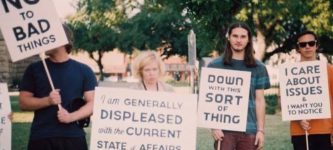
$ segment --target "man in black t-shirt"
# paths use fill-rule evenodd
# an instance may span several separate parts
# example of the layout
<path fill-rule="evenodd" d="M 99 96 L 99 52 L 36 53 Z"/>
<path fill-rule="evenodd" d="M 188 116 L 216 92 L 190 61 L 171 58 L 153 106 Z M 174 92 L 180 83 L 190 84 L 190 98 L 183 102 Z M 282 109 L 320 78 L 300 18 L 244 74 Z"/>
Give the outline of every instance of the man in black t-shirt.
<path fill-rule="evenodd" d="M 29 65 L 24 74 L 20 87 L 19 103 L 22 110 L 34 111 L 34 117 L 31 128 L 28 149 L 31 150 L 70 150 L 75 149 L 84 150 L 88 149 L 86 143 L 84 130 L 76 122 L 91 115 L 93 110 L 94 89 L 97 84 L 96 78 L 92 70 L 86 65 L 78 62 L 69 58 L 69 54 L 72 47 L 72 33 L 68 27 L 64 26 L 65 31 L 70 44 L 68 44 L 49 51 L 46 53 L 49 57 L 46 61 L 52 80 L 54 84 L 55 90 L 52 90 L 46 74 L 46 72 L 41 61 Z M 83 98 L 87 103 L 77 110 L 72 110 L 72 106 L 74 99 Z"/>

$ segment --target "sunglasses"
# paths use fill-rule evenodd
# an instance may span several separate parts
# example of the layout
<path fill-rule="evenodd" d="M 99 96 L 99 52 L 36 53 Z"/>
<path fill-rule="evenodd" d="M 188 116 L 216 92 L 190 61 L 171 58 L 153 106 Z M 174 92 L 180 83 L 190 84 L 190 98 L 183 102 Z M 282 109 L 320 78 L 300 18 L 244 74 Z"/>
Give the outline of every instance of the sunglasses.
<path fill-rule="evenodd" d="M 305 46 L 308 45 L 311 47 L 315 46 L 317 42 L 318 41 L 311 41 L 307 42 L 297 42 L 298 46 L 301 48 L 307 47 Z"/>

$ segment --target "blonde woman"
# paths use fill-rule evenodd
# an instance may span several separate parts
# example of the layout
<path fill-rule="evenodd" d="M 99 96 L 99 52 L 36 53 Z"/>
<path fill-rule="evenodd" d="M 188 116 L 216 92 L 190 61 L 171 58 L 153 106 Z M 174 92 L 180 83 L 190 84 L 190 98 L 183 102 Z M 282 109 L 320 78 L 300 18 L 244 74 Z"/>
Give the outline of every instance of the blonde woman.
<path fill-rule="evenodd" d="M 133 63 L 132 68 L 133 76 L 139 79 L 139 82 L 132 86 L 133 89 L 136 89 L 150 91 L 157 91 L 174 92 L 173 88 L 169 85 L 165 84 L 164 82 L 160 81 L 160 78 L 164 75 L 165 71 L 165 67 L 163 62 L 160 57 L 156 52 L 152 51 L 143 51 L 145 52 L 141 52 L 139 56 L 137 56 Z"/>

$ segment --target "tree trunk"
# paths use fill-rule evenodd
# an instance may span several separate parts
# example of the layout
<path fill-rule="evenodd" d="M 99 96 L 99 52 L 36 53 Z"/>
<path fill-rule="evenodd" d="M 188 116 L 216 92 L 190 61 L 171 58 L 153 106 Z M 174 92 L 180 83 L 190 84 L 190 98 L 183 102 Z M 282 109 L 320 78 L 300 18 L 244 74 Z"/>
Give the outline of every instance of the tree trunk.
<path fill-rule="evenodd" d="M 258 29 L 256 32 L 257 34 L 257 48 L 255 50 L 255 56 L 258 60 L 262 60 L 265 54 L 265 51 L 267 46 L 265 41 L 265 37 L 263 33 Z"/>
<path fill-rule="evenodd" d="M 99 80 L 102 81 L 104 81 L 104 76 L 103 67 L 104 69 L 102 62 L 102 58 L 104 53 L 102 51 L 98 51 L 98 57 L 97 59 L 94 57 L 92 52 L 89 52 L 89 57 L 94 60 L 97 64 L 99 69 L 100 76 Z"/>

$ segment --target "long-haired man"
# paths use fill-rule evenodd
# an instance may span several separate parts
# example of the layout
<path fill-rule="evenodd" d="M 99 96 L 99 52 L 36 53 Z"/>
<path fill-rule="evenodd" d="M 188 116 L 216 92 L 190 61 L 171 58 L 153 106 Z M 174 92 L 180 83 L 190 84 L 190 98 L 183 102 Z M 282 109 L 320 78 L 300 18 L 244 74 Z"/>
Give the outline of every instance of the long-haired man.
<path fill-rule="evenodd" d="M 265 107 L 264 90 L 270 87 L 269 77 L 266 69 L 264 65 L 260 62 L 254 58 L 254 51 L 252 39 L 252 34 L 249 27 L 244 23 L 238 22 L 233 24 L 229 27 L 228 32 L 226 46 L 224 53 L 222 56 L 216 59 L 209 64 L 208 67 L 213 68 L 227 69 L 251 72 L 251 80 L 249 96 L 247 123 L 245 132 L 232 131 L 216 129 L 212 129 L 212 134 L 215 140 L 214 146 L 217 147 L 219 141 L 221 145 L 219 150 L 254 150 L 263 148 L 264 140 L 264 131 L 265 111 Z"/>

